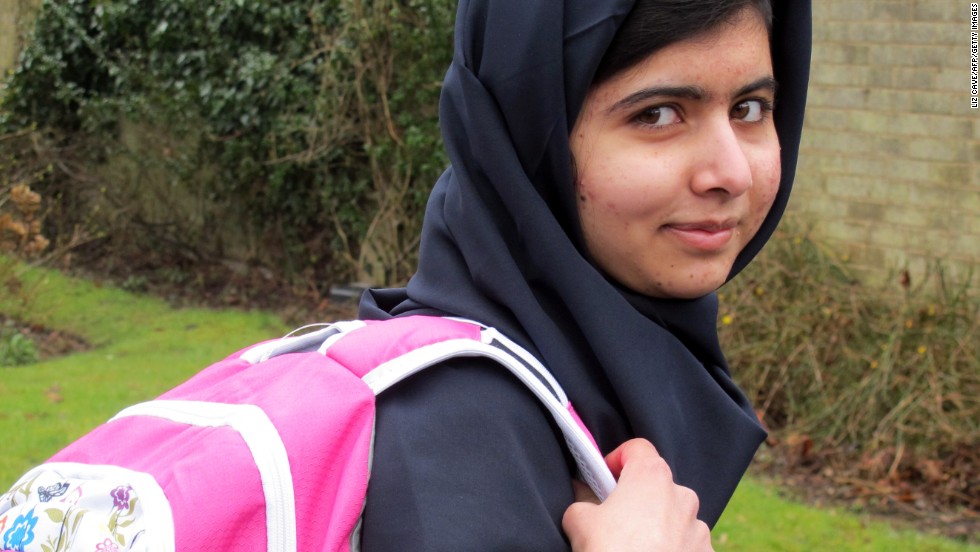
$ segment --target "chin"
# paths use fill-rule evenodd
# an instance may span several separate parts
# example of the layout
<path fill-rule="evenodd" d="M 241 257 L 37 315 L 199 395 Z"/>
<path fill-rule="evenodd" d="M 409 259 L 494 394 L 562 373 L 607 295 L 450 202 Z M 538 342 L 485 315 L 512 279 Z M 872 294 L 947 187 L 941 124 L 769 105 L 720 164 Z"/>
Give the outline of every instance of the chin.
<path fill-rule="evenodd" d="M 727 281 L 732 265 L 727 262 L 684 262 L 670 259 L 659 263 L 655 267 L 643 266 L 636 270 L 608 273 L 610 277 L 635 293 L 655 298 L 688 300 L 701 298 L 718 290 Z M 657 268 L 666 264 L 671 268 L 666 274 Z"/>
<path fill-rule="evenodd" d="M 669 295 L 669 297 L 677 299 L 697 299 L 708 295 L 717 290 L 721 286 L 716 286 L 709 288 L 685 289 L 675 291 L 673 294 Z"/>
<path fill-rule="evenodd" d="M 643 286 L 627 286 L 636 292 L 650 297 L 668 299 L 678 299 L 682 300 L 697 299 L 706 296 L 720 288 L 723 282 L 715 286 L 707 286 L 673 285 L 668 284 L 651 287 Z"/>
<path fill-rule="evenodd" d="M 634 291 L 651 297 L 688 300 L 701 298 L 716 291 L 724 284 L 727 278 L 727 273 L 722 276 L 712 274 L 696 282 L 691 278 L 679 278 L 672 281 L 661 281 L 640 286 L 633 287 Z"/>

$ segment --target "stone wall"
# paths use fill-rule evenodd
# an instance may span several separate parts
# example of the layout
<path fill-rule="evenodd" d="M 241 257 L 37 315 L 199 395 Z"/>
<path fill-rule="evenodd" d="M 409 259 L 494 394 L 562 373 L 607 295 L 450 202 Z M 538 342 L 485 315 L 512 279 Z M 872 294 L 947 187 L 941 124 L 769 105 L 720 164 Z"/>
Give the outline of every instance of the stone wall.
<path fill-rule="evenodd" d="M 813 224 L 814 234 L 828 243 L 837 254 L 848 257 L 863 279 L 879 280 L 900 270 L 909 270 L 914 281 L 939 260 L 948 272 L 964 275 L 980 263 L 980 113 L 971 107 L 971 3 L 955 0 L 818 0 L 814 2 L 814 33 L 813 66 L 797 184 L 789 212 Z"/>

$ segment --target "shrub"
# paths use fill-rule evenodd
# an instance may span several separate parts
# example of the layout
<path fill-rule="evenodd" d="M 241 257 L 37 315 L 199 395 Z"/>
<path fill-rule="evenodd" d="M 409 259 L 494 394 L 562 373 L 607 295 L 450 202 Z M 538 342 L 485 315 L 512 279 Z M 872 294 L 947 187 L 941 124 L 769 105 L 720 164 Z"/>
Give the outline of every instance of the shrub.
<path fill-rule="evenodd" d="M 18 256 L 25 259 L 38 257 L 48 247 L 49 241 L 42 233 L 43 215 L 41 195 L 31 189 L 31 185 L 44 177 L 45 169 L 33 170 L 25 163 L 18 161 L 24 156 L 28 132 L 20 135 L 12 135 L 0 136 L 0 144 L 7 145 L 4 156 L 0 158 L 0 253 Z"/>
<path fill-rule="evenodd" d="M 16 332 L 10 332 L 6 333 L 0 332 L 0 367 L 10 367 L 30 364 L 38 362 L 40 358 L 36 347 L 32 341 L 20 333 Z"/>
<path fill-rule="evenodd" d="M 420 215 L 428 189 L 446 163 L 438 137 L 436 108 L 441 78 L 450 57 L 453 7 L 451 0 L 328 0 L 271 4 L 257 0 L 218 0 L 214 2 L 125 0 L 51 0 L 43 2 L 31 39 L 6 87 L 0 112 L 7 132 L 36 127 L 62 162 L 43 182 L 42 193 L 58 201 L 51 233 L 64 242 L 81 226 L 116 256 L 154 259 L 160 267 L 226 260 L 264 265 L 282 277 L 310 274 L 324 286 L 337 277 L 368 277 L 381 283 L 404 279 L 411 271 Z"/>
<path fill-rule="evenodd" d="M 896 476 L 899 469 L 914 472 L 909 477 L 927 479 L 936 477 L 934 466 L 947 466 L 947 479 L 929 481 L 938 486 L 948 485 L 961 505 L 979 465 L 973 464 L 966 478 L 949 464 L 962 460 L 964 450 L 977 459 L 976 443 L 980 442 L 980 361 L 980 299 L 969 293 L 971 275 L 957 285 L 949 280 L 938 265 L 924 282 L 910 283 L 906 273 L 901 274 L 894 289 L 875 289 L 863 286 L 850 276 L 846 261 L 808 237 L 806 231 L 792 230 L 778 233 L 758 260 L 722 291 L 721 334 L 736 378 L 754 401 L 771 427 L 811 438 L 815 450 L 833 450 L 831 465 L 844 472 L 871 480 Z"/>
<path fill-rule="evenodd" d="M 42 232 L 45 213 L 40 195 L 31 189 L 31 185 L 46 174 L 47 169 L 33 167 L 28 163 L 16 162 L 14 152 L 20 157 L 27 157 L 25 150 L 30 143 L 28 132 L 18 135 L 0 135 L 0 145 L 8 146 L 0 160 L 0 321 L 4 320 L 4 314 L 12 316 L 21 315 L 31 310 L 35 291 L 34 286 L 24 282 L 22 277 L 26 267 L 23 261 L 37 260 L 50 244 Z M 0 334 L 0 357 L 10 354 L 10 350 L 21 351 L 23 346 L 8 343 L 8 336 Z M 0 359 L 0 364 L 7 362 Z"/>
<path fill-rule="evenodd" d="M 0 201 L 0 252 L 18 254 L 28 258 L 37 256 L 48 247 L 49 242 L 41 233 L 42 218 L 39 213 L 41 205 L 41 196 L 33 191 L 25 184 L 16 184 L 5 190 L 0 191 Z M 3 212 L 3 208 L 9 203 L 13 207 Z"/>

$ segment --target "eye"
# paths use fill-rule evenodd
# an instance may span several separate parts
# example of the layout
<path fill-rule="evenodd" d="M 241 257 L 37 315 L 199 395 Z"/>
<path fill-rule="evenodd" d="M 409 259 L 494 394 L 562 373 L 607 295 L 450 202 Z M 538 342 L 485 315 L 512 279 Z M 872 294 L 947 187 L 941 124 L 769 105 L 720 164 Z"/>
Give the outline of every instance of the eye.
<path fill-rule="evenodd" d="M 669 106 L 653 106 L 645 109 L 635 116 L 635 121 L 645 126 L 662 127 L 677 123 L 681 121 L 680 114 L 676 108 Z"/>
<path fill-rule="evenodd" d="M 747 100 L 738 103 L 732 109 L 730 115 L 732 118 L 746 122 L 758 122 L 764 119 L 765 115 L 772 111 L 772 103 L 764 100 Z"/>

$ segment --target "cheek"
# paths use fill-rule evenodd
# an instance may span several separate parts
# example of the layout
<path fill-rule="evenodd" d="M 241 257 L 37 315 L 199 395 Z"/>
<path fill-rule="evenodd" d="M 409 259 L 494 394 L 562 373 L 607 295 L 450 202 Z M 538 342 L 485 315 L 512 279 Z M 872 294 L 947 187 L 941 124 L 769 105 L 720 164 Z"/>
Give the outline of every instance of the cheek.
<path fill-rule="evenodd" d="M 757 225 L 761 225 L 762 221 L 768 213 L 778 193 L 781 176 L 781 163 L 777 150 L 775 154 L 761 163 L 753 179 L 754 183 L 754 191 L 752 201 L 752 214 Z"/>
<path fill-rule="evenodd" d="M 589 179 L 580 175 L 575 187 L 579 220 L 588 241 L 592 238 L 599 214 L 596 210 L 596 206 L 598 199 L 596 192 Z"/>
<path fill-rule="evenodd" d="M 603 164 L 597 164 L 592 166 L 590 170 L 580 175 L 580 179 L 576 187 L 580 215 L 591 220 L 595 223 L 607 224 L 627 214 L 623 211 L 629 207 L 625 200 L 629 198 L 629 190 L 622 186 L 622 178 L 610 171 L 610 167 Z"/>

